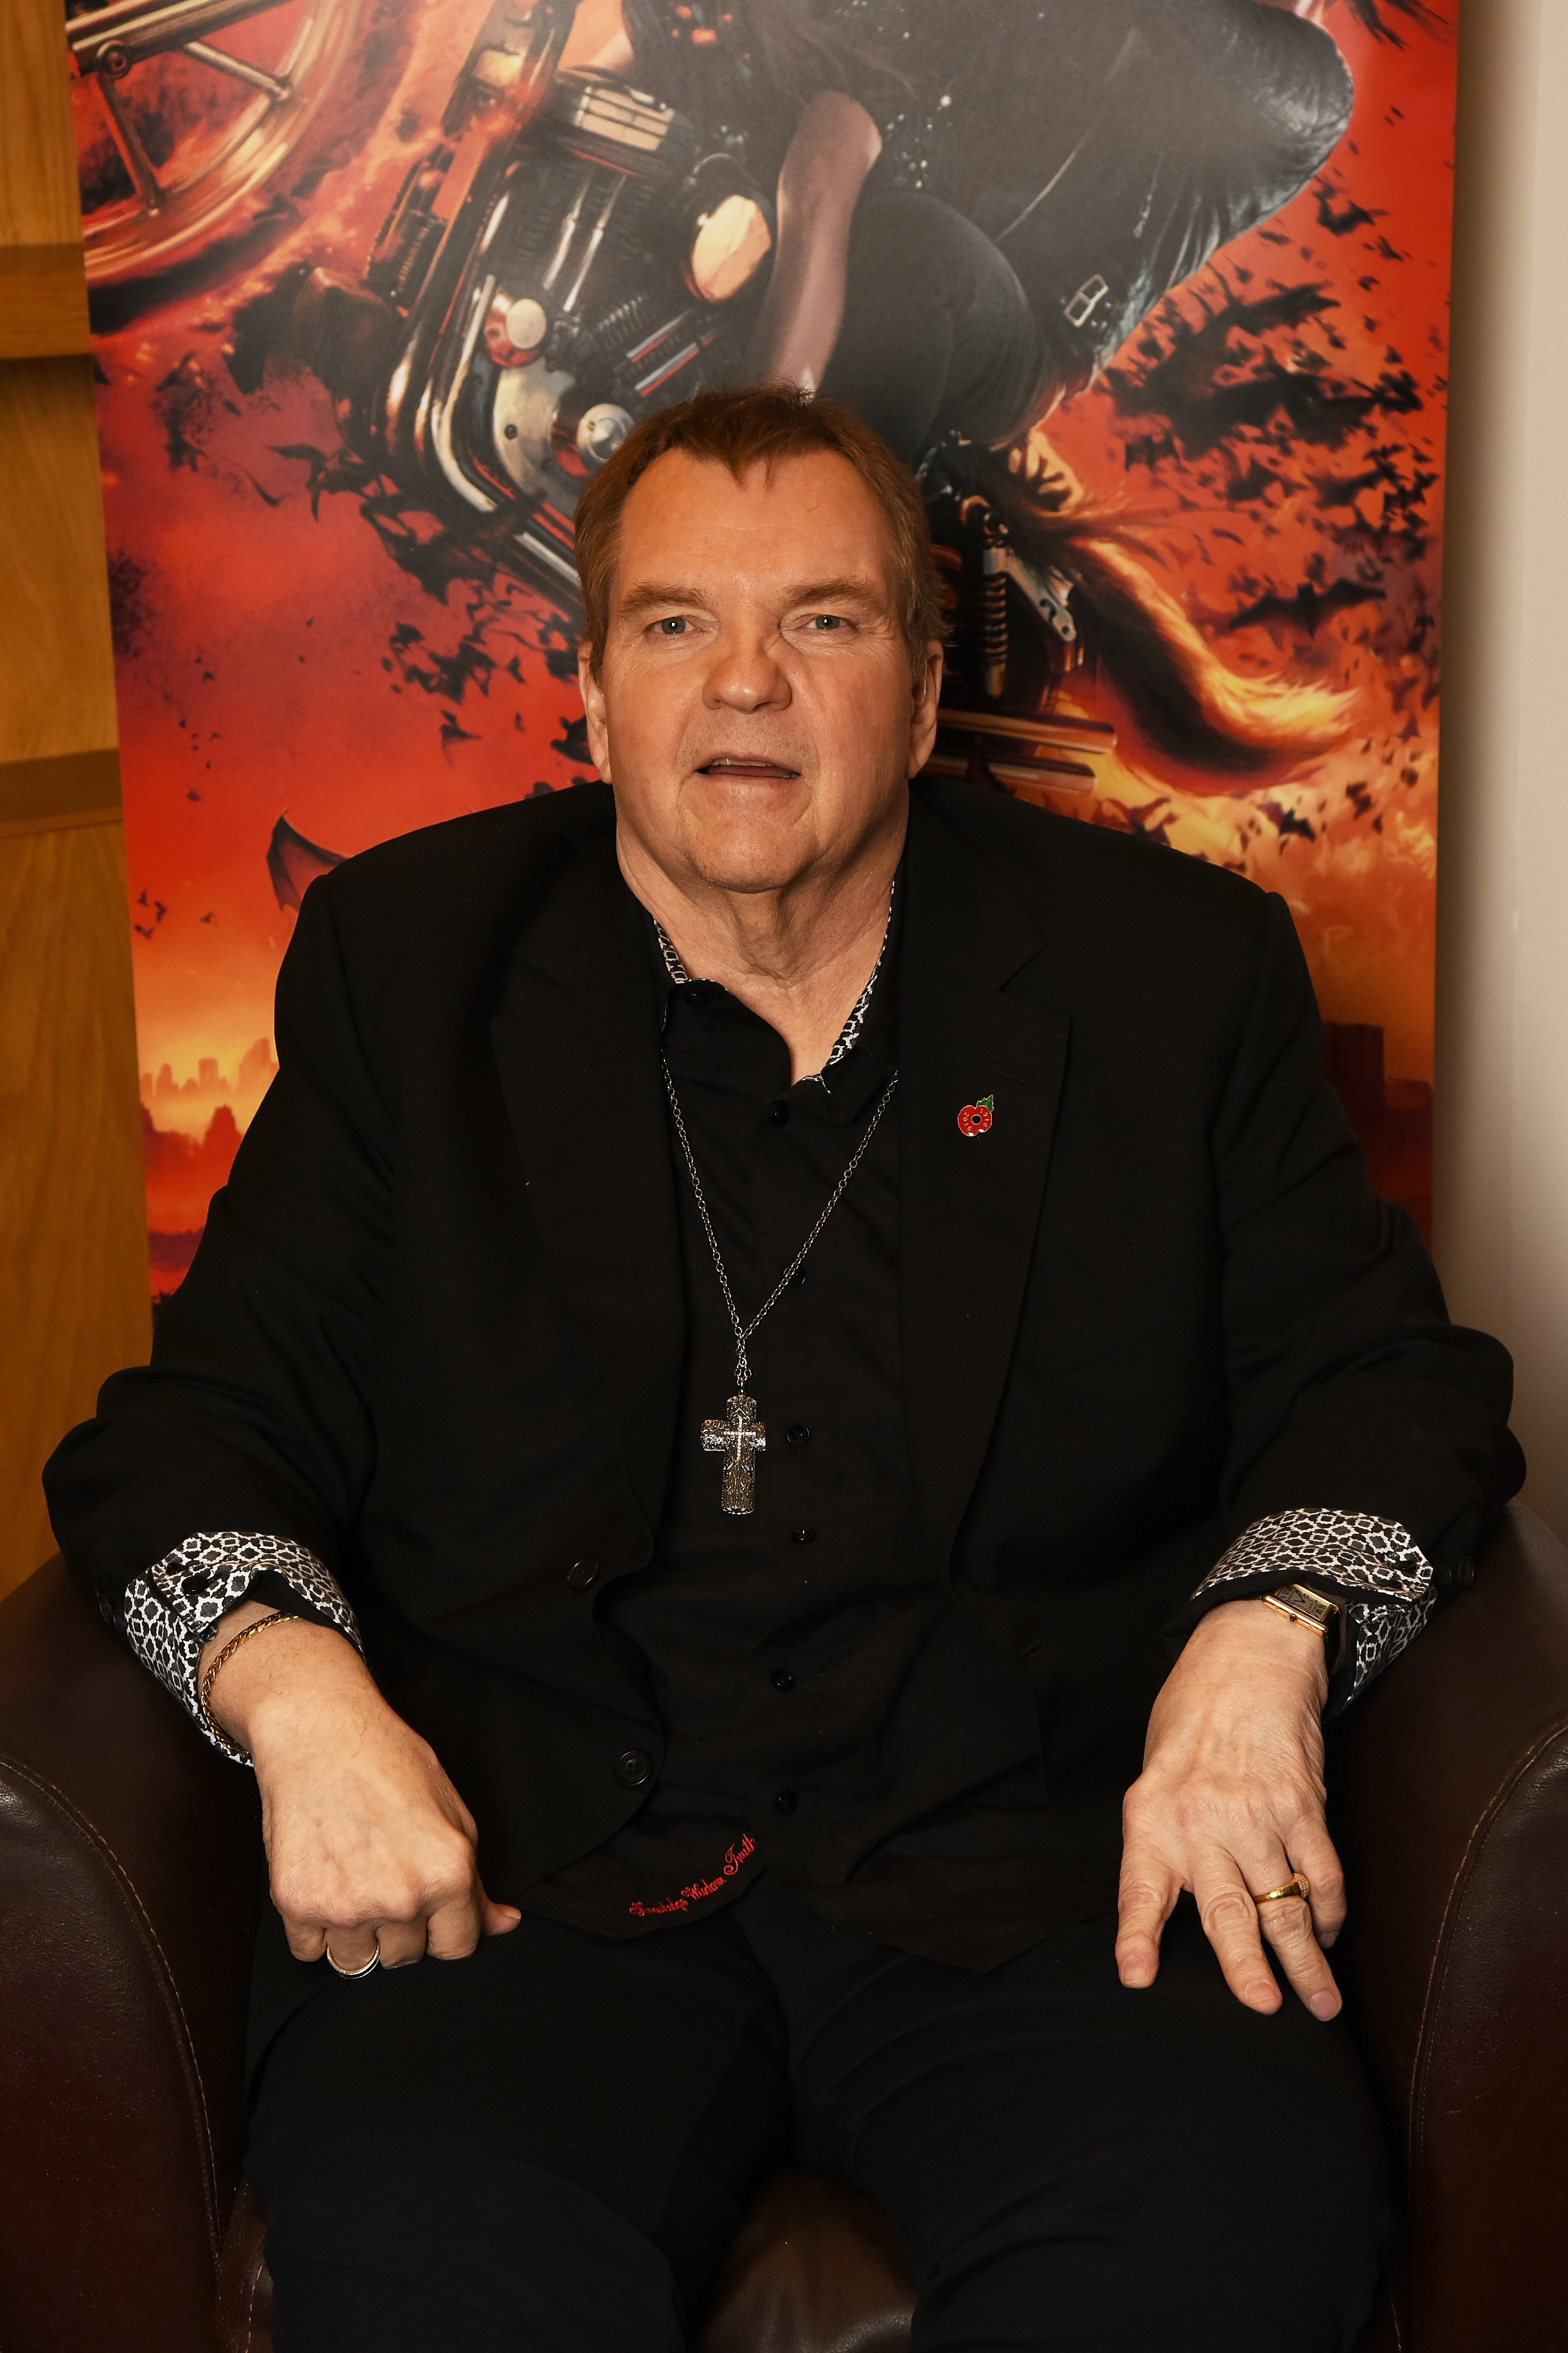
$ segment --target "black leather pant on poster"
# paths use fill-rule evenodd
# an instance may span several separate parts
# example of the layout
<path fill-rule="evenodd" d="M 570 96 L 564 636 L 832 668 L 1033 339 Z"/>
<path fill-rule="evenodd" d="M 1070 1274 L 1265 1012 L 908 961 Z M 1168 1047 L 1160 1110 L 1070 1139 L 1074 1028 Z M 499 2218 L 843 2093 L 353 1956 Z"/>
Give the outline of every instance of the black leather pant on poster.
<path fill-rule="evenodd" d="M 1356 2056 L 1343 2027 L 1318 2025 L 1289 1993 L 1274 2019 L 1245 2011 L 1226 1989 L 1188 1903 L 1176 1913 L 1155 1988 L 1130 1993 L 1116 1983 L 1108 1919 L 1081 1924 L 987 1974 L 925 1961 L 816 1921 L 763 1877 L 731 1909 L 618 1945 L 532 1917 L 468 1958 L 327 1983 L 282 2029 L 262 2069 L 247 2168 L 266 2212 L 279 2353 L 679 2353 L 759 2179 L 794 2157 L 848 2177 L 880 2201 L 903 2243 L 919 2291 L 915 2353 L 1350 2353 L 1367 2311 L 1386 2217 L 1383 2152 Z"/>
<path fill-rule="evenodd" d="M 856 209 L 850 241 L 843 324 L 820 390 L 852 406 L 910 467 L 918 467 L 932 443 L 952 429 L 991 447 L 1014 438 L 1061 390 L 1069 354 L 1052 352 L 1011 264 L 976 227 L 946 206 L 917 192 L 868 186 Z"/>

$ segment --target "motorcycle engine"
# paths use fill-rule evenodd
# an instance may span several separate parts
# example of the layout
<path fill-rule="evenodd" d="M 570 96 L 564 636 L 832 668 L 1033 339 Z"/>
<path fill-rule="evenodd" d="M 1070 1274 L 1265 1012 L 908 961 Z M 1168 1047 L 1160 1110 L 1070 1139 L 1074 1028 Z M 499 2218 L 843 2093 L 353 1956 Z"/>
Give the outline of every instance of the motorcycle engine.
<path fill-rule="evenodd" d="M 526 518 L 513 534 L 517 562 L 557 596 L 574 585 L 570 520 L 582 488 L 640 417 L 703 386 L 742 375 L 746 335 L 774 239 L 771 208 L 731 152 L 705 153 L 695 127 L 669 108 L 607 75 L 584 70 L 558 75 L 539 114 L 500 146 L 476 177 L 449 230 L 434 210 L 452 154 L 440 148 L 412 170 L 366 272 L 367 287 L 405 311 L 408 325 L 369 430 L 399 480 L 416 480 L 455 520 L 523 508 Z"/>

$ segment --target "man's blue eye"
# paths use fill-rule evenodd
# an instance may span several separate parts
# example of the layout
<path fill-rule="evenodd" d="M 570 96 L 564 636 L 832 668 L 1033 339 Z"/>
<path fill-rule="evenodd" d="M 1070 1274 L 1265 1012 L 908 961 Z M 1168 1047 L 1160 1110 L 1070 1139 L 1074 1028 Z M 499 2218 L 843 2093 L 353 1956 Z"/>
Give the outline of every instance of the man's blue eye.
<path fill-rule="evenodd" d="M 843 626 L 841 617 L 828 614 L 812 615 L 809 627 L 825 630 L 836 629 Z"/>
<path fill-rule="evenodd" d="M 673 634 L 684 629 L 686 624 L 684 617 L 668 617 L 662 619 L 656 625 L 658 630 L 667 634 Z"/>

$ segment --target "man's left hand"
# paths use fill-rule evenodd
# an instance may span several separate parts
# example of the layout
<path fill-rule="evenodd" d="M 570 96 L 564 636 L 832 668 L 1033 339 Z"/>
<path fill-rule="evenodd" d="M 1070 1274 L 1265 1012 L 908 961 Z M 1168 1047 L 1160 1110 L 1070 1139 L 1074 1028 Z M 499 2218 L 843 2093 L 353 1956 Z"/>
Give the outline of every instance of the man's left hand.
<path fill-rule="evenodd" d="M 1215 1607 L 1194 1630 L 1152 1711 L 1142 1772 L 1124 1799 L 1117 1963 L 1123 1985 L 1145 1988 L 1157 1974 L 1161 1935 L 1181 1893 L 1190 1890 L 1231 1990 L 1260 2013 L 1278 2010 L 1282 1998 L 1262 1947 L 1266 1936 L 1298 1994 L 1320 2020 L 1336 2016 L 1342 2001 L 1324 1955 L 1346 1915 L 1342 1873 L 1325 1825 L 1321 1713 L 1328 1676 L 1321 1638 L 1254 1599 Z M 1258 1906 L 1253 1898 L 1300 1871 L 1310 1882 L 1310 1903 L 1292 1896 Z"/>

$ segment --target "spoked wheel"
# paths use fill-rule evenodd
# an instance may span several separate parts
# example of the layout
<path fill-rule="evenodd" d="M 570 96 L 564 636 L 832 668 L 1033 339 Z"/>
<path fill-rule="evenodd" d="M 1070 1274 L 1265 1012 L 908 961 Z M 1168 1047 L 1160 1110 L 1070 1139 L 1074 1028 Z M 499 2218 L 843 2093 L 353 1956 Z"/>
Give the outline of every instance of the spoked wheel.
<path fill-rule="evenodd" d="M 355 45 L 370 0 L 114 0 L 114 5 L 68 16 L 67 37 L 77 70 L 74 89 L 88 275 L 99 284 L 163 275 L 213 242 L 247 233 L 278 196 L 268 188 L 288 159 L 297 159 Z"/>

